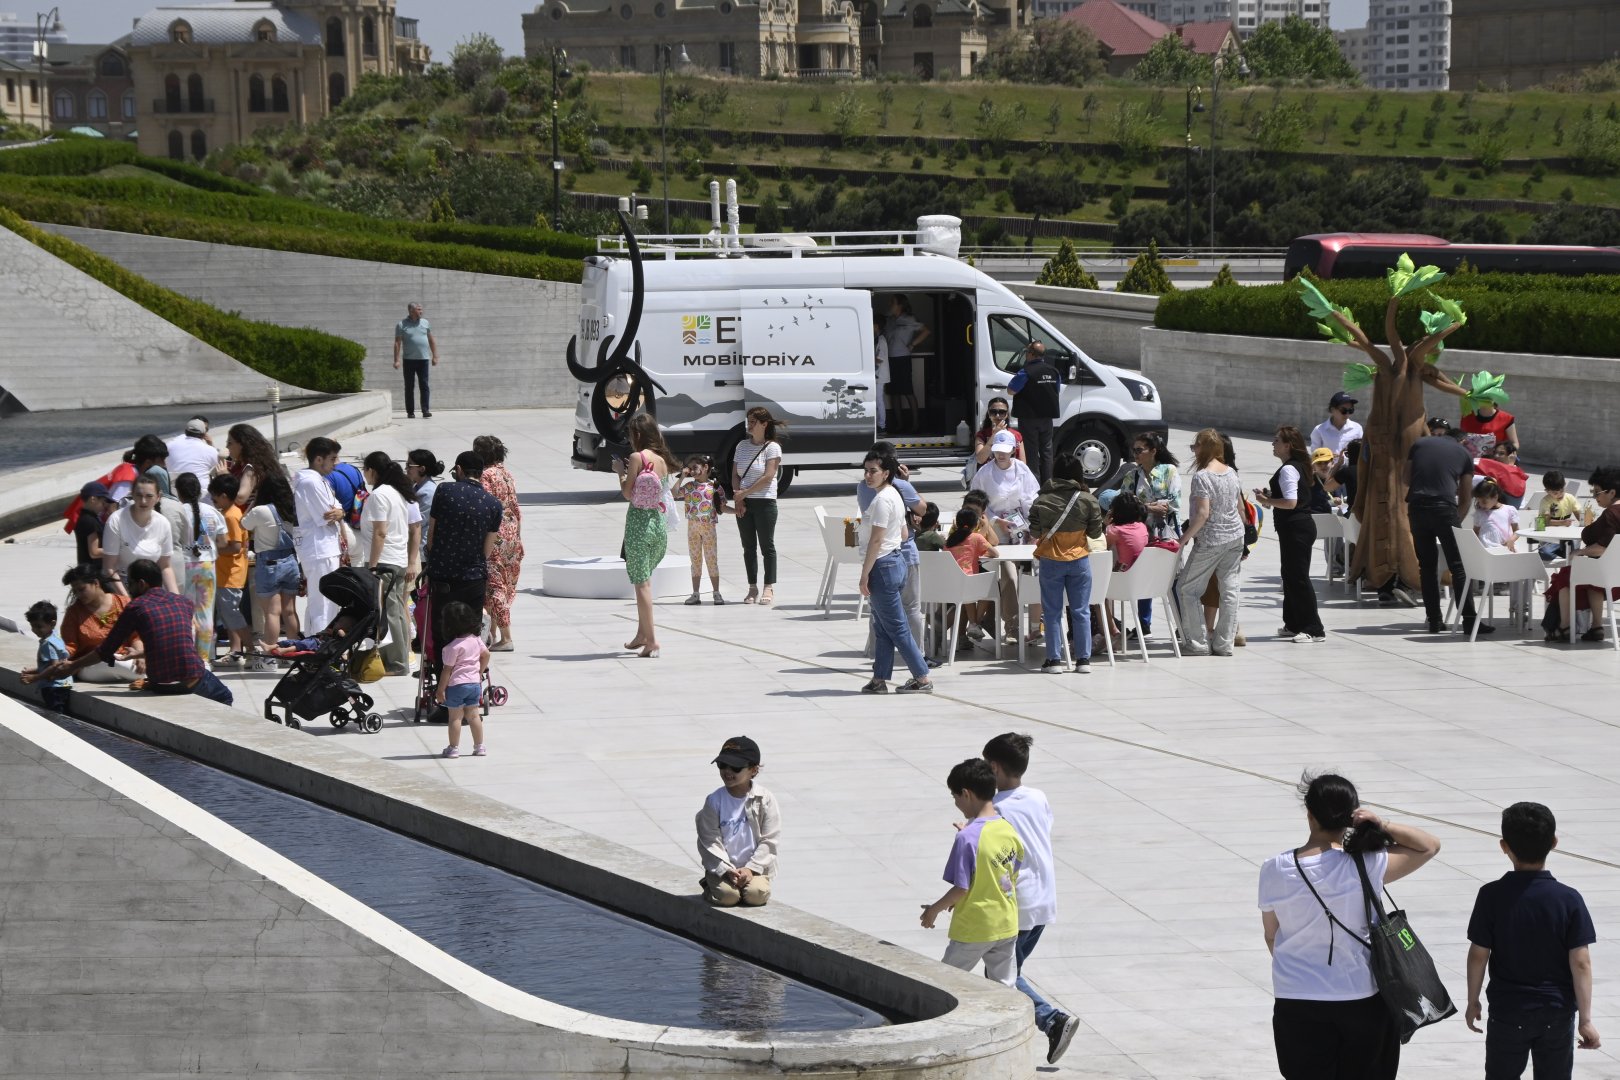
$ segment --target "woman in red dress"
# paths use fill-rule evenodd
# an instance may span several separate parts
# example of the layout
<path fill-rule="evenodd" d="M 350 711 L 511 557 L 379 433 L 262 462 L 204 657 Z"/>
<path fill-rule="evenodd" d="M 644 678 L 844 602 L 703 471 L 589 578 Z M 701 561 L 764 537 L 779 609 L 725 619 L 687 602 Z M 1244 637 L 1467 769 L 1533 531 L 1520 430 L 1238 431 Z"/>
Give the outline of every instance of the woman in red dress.
<path fill-rule="evenodd" d="M 473 449 L 485 462 L 482 484 L 485 490 L 499 500 L 503 507 L 502 521 L 495 546 L 488 562 L 488 582 L 485 605 L 494 626 L 490 650 L 495 651 L 512 651 L 514 647 L 511 630 L 511 605 L 516 593 L 524 550 L 521 535 L 521 517 L 515 482 L 504 464 L 507 451 L 502 441 L 495 436 L 485 435 L 474 439 Z"/>

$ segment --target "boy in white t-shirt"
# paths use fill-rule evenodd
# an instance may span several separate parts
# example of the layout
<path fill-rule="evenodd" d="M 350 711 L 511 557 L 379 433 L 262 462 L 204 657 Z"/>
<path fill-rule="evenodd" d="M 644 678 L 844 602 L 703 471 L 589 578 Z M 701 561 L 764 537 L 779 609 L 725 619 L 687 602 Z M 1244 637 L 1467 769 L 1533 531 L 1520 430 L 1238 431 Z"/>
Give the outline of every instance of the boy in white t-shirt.
<path fill-rule="evenodd" d="M 747 736 L 728 738 L 712 763 L 718 766 L 723 786 L 710 793 L 696 817 L 697 845 L 704 870 L 701 884 L 705 900 L 717 906 L 761 906 L 768 902 L 775 872 L 781 816 L 774 796 L 757 781 L 761 759 L 758 744 Z"/>
<path fill-rule="evenodd" d="M 1027 768 L 1032 737 L 1011 732 L 996 736 L 985 745 L 982 754 L 995 775 L 997 791 L 993 801 L 1002 817 L 1013 827 L 1025 849 L 1027 858 L 1018 876 L 1019 929 L 1015 949 L 1018 976 L 1015 986 L 1034 1002 L 1037 1027 L 1049 1038 L 1048 1063 L 1055 1063 L 1065 1053 L 1078 1028 L 1078 1018 L 1054 1008 L 1022 975 L 1022 966 L 1039 941 L 1047 925 L 1055 922 L 1056 904 L 1055 867 L 1051 837 L 1053 814 L 1044 792 L 1021 784 Z"/>

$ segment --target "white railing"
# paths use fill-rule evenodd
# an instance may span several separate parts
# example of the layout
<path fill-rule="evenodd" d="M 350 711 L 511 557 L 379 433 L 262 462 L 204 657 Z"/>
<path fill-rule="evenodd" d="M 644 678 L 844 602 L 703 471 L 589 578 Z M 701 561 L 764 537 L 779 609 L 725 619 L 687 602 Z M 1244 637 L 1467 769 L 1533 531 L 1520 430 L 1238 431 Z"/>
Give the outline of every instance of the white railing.
<path fill-rule="evenodd" d="M 638 235 L 637 244 L 642 252 L 673 258 L 679 254 L 732 254 L 800 256 L 839 256 L 851 254 L 933 254 L 930 250 L 919 245 L 916 231 L 899 230 L 870 232 L 811 232 L 748 234 L 733 237 L 721 232 L 694 234 L 660 234 Z M 620 235 L 597 236 L 597 251 L 606 254 L 623 254 L 628 252 L 627 241 Z"/>

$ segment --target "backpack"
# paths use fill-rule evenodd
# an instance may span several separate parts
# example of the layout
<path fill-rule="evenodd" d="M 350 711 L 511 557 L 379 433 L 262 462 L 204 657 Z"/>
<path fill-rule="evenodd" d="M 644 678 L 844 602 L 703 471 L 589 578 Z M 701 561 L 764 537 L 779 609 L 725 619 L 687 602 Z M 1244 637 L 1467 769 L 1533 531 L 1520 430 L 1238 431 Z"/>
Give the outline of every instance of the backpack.
<path fill-rule="evenodd" d="M 664 487 L 652 465 L 650 457 L 644 457 L 643 465 L 632 486 L 630 501 L 633 507 L 644 509 L 657 509 L 662 511 L 664 507 Z"/>
<path fill-rule="evenodd" d="M 345 521 L 352 528 L 359 529 L 364 504 L 369 494 L 363 476 L 355 466 L 346 462 L 341 462 L 334 469 L 328 479 L 338 502 L 345 512 Z"/>
<path fill-rule="evenodd" d="M 1241 514 L 1244 525 L 1244 535 L 1243 546 L 1246 552 L 1256 544 L 1259 536 L 1259 528 L 1262 520 L 1260 512 L 1247 496 L 1240 492 Z"/>

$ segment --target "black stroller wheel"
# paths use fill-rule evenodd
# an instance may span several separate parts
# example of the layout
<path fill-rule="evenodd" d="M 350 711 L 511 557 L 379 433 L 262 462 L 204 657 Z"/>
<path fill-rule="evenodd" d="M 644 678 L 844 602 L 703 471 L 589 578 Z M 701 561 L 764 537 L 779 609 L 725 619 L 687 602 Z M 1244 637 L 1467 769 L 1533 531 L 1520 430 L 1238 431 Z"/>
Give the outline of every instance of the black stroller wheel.
<path fill-rule="evenodd" d="M 301 721 L 289 715 L 286 721 L 286 726 L 294 730 L 301 730 L 302 726 Z"/>
<path fill-rule="evenodd" d="M 371 713 L 364 718 L 360 723 L 363 731 L 367 733 L 374 733 L 379 732 L 383 724 L 382 718 L 379 714 Z"/>
<path fill-rule="evenodd" d="M 333 728 L 341 730 L 349 721 L 349 717 L 341 711 L 331 713 L 329 721 Z"/>

